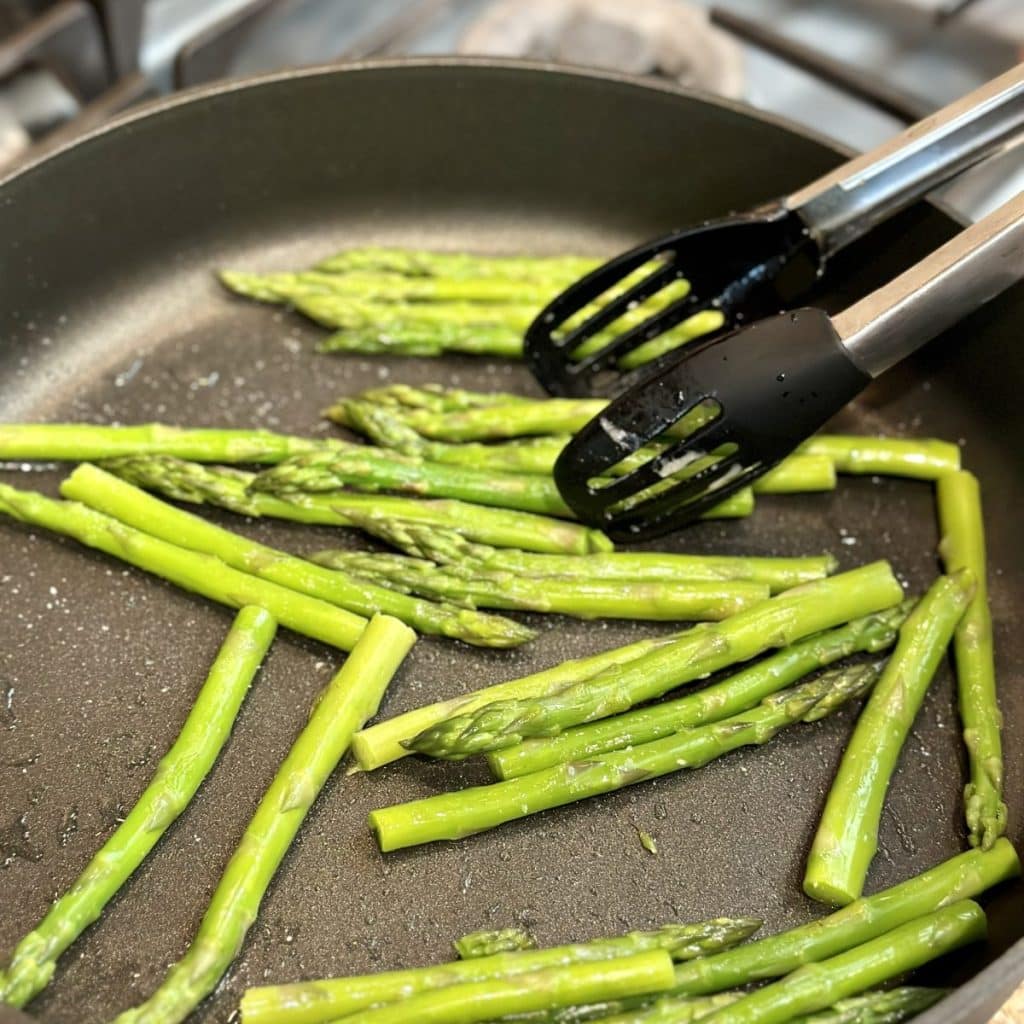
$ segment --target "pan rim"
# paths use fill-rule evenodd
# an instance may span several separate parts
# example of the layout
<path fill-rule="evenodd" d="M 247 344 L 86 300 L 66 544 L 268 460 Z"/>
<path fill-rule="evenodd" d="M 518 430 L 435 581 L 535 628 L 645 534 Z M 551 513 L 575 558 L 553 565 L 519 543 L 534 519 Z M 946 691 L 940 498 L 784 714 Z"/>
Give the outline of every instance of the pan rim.
<path fill-rule="evenodd" d="M 607 83 L 615 86 L 653 91 L 682 99 L 694 100 L 773 126 L 813 142 L 847 159 L 856 151 L 828 135 L 786 117 L 758 109 L 752 105 L 687 86 L 604 69 L 507 58 L 456 56 L 426 56 L 327 63 L 204 84 L 149 101 L 33 157 L 0 176 L 0 197 L 7 186 L 94 141 L 125 130 L 135 124 L 217 97 L 263 88 L 273 88 L 292 81 L 364 73 L 372 73 L 424 68 L 445 68 L 455 70 L 502 71 L 561 76 L 568 79 Z M 1011 989 L 1024 978 L 1024 937 L 929 1010 L 915 1018 L 921 1024 L 957 1024 L 986 1007 L 992 991 Z M 933 197 L 926 201 L 955 224 L 963 226 L 967 220 Z"/>
<path fill-rule="evenodd" d="M 553 62 L 489 56 L 454 56 L 440 55 L 325 62 L 302 67 L 221 80 L 186 88 L 168 95 L 145 101 L 50 149 L 45 149 L 45 139 L 40 142 L 41 151 L 0 176 L 0 190 L 16 179 L 32 172 L 41 165 L 89 142 L 142 120 L 211 98 L 295 81 L 343 74 L 401 70 L 413 68 L 439 68 L 519 71 L 605 82 L 697 100 L 735 113 L 751 116 L 819 143 L 845 157 L 852 157 L 857 151 L 839 141 L 782 115 L 758 109 L 749 104 L 694 87 L 623 72 L 582 65 L 564 65 Z"/>

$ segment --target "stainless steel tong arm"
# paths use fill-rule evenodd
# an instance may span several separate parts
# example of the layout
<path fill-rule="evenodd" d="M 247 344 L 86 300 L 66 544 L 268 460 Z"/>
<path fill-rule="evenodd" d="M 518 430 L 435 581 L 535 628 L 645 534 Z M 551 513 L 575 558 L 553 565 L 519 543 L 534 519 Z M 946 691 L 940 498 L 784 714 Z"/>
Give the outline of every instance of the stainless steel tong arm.
<path fill-rule="evenodd" d="M 853 159 L 788 197 L 783 204 L 803 217 L 825 258 L 852 241 L 922 194 L 993 153 L 1020 140 L 1024 121 L 1024 62 L 872 150 Z"/>

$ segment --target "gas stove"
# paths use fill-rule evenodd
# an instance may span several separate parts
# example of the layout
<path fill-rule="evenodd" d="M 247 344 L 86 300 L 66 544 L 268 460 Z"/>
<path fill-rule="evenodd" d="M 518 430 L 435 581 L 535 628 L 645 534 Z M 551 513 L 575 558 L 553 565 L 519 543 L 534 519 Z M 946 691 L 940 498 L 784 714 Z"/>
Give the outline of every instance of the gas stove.
<path fill-rule="evenodd" d="M 680 0 L 634 0 L 627 6 L 611 0 L 5 0 L 0 6 L 0 169 L 62 143 L 145 99 L 207 82 L 316 63 L 384 56 L 466 53 L 524 57 L 666 76 L 742 100 L 810 127 L 854 150 L 862 150 L 1024 58 L 1024 6 L 1017 0 L 733 0 L 688 4 Z M 1010 152 L 969 173 L 942 194 L 943 201 L 974 219 L 1024 186 L 1024 153 Z"/>

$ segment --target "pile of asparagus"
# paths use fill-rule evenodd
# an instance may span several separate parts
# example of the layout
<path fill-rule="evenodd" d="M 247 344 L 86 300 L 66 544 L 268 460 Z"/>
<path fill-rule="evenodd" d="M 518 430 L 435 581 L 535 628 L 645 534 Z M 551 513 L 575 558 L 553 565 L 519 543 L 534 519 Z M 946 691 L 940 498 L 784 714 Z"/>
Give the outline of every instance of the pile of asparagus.
<path fill-rule="evenodd" d="M 911 987 L 879 991 L 875 987 L 985 935 L 985 915 L 972 898 L 1019 873 L 1020 865 L 1010 842 L 1001 838 L 990 850 L 963 853 L 901 883 L 808 924 L 747 943 L 743 941 L 759 927 L 759 921 L 721 919 L 548 948 L 525 948 L 521 935 L 470 936 L 456 944 L 463 958 L 446 964 L 361 976 L 351 976 L 248 989 L 241 1002 L 242 1024 L 394 1024 L 411 1021 L 451 1022 L 520 1021 L 542 1024 L 687 1024 L 698 1020 L 711 1024 L 895 1024 L 928 1007 L 945 992 Z"/>
<path fill-rule="evenodd" d="M 313 703 L 310 716 L 260 802 L 222 876 L 191 945 L 147 1002 L 118 1016 L 114 1024 L 175 1024 L 185 1019 L 216 986 L 241 947 L 267 889 L 314 801 L 348 748 L 355 732 L 376 712 L 386 688 L 416 639 L 414 633 L 395 619 L 379 614 L 366 625 L 345 663 Z M 0 1005 L 23 1006 L 45 987 L 54 974 L 59 957 L 100 913 L 194 796 L 225 743 L 251 683 L 275 635 L 276 621 L 265 609 L 247 605 L 240 610 L 176 742 L 161 761 L 149 786 L 73 885 L 17 945 L 6 967 L 0 969 Z"/>
<path fill-rule="evenodd" d="M 249 991 L 242 1005 L 243 1020 L 257 1022 L 488 1021 L 742 1022 L 809 1019 L 837 1024 L 902 1020 L 942 995 L 930 990 L 869 991 L 879 983 L 984 934 L 984 914 L 970 899 L 1019 870 L 1015 853 L 1005 838 L 1001 745 L 978 482 L 959 468 L 959 450 L 945 443 L 819 435 L 757 485 L 760 493 L 830 489 L 840 473 L 886 473 L 936 481 L 945 573 L 916 601 L 908 599 L 885 561 L 840 573 L 831 555 L 779 558 L 616 551 L 604 535 L 570 521 L 551 480 L 551 467 L 569 434 L 602 408 L 601 401 L 551 400 L 399 385 L 340 400 L 328 415 L 373 444 L 245 431 L 56 424 L 0 426 L 0 460 L 85 460 L 61 484 L 62 500 L 0 483 L 0 513 L 62 534 L 241 611 L 182 732 L 135 808 L 72 887 L 18 946 L 0 977 L 0 1002 L 24 1006 L 52 977 L 58 957 L 94 919 L 196 792 L 224 742 L 277 623 L 352 653 L 319 702 L 245 832 L 190 949 L 149 1001 L 118 1018 L 119 1024 L 168 1024 L 182 1020 L 219 981 L 255 918 L 260 900 L 311 803 L 350 744 L 357 766 L 368 771 L 413 753 L 449 760 L 484 755 L 496 782 L 372 811 L 369 822 L 383 851 L 469 835 L 520 817 L 704 764 L 743 746 L 764 744 L 786 727 L 815 722 L 859 697 L 867 698 L 830 792 L 808 860 L 804 886 L 810 897 L 845 908 L 805 927 L 742 946 L 752 922 L 713 921 L 541 950 L 519 934 L 466 937 L 455 965 Z M 862 897 L 891 773 L 937 666 L 952 641 L 971 778 L 965 796 L 969 839 L 976 849 L 876 897 Z M 416 635 L 409 628 L 487 646 L 512 647 L 533 635 L 524 625 L 481 608 L 699 622 L 669 636 L 651 638 L 430 705 L 363 729 Z M 308 523 L 359 528 L 401 553 L 329 549 L 307 559 L 267 547 L 146 492 L 183 502 Z M 755 496 L 747 491 L 717 512 L 749 515 Z M 782 979 L 751 992 L 739 987 L 769 978 Z M 713 676 L 704 688 L 673 692 Z"/>
<path fill-rule="evenodd" d="M 436 356 L 450 352 L 517 358 L 521 356 L 523 333 L 542 308 L 561 291 L 601 262 L 581 256 L 535 257 L 495 257 L 397 249 L 364 248 L 342 251 L 305 271 L 261 274 L 225 270 L 219 277 L 233 293 L 263 302 L 287 306 L 336 331 L 319 344 L 319 352 Z M 719 311 L 698 312 L 658 338 L 640 346 L 621 360 L 624 368 L 635 367 L 698 336 L 718 329 L 725 320 Z M 579 358 L 613 334 L 642 323 L 649 316 L 688 295 L 689 284 L 680 279 L 631 310 L 576 350 Z M 641 279 L 655 267 L 645 265 L 576 316 L 581 319 Z"/>

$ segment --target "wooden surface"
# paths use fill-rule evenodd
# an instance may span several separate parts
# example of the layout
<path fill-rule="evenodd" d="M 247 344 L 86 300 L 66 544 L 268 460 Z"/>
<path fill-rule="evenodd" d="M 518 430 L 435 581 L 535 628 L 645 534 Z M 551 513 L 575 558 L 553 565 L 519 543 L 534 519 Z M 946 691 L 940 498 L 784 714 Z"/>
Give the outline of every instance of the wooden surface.
<path fill-rule="evenodd" d="M 1024 983 L 1022 983 L 999 1012 L 993 1018 L 991 1024 L 1024 1024 Z"/>

